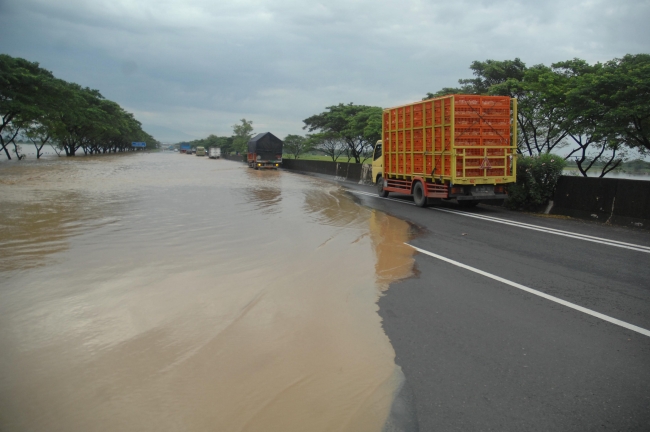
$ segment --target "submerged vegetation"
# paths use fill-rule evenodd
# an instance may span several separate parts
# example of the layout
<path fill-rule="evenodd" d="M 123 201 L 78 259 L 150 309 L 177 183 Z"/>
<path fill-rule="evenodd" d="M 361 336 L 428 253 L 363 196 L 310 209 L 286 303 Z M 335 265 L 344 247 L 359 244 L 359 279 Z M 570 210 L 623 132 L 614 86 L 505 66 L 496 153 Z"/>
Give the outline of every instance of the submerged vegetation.
<path fill-rule="evenodd" d="M 142 129 L 140 122 L 116 103 L 104 98 L 99 91 L 85 87 L 56 78 L 51 72 L 40 67 L 38 63 L 0 53 L 0 151 L 4 153 L 7 159 L 12 159 L 10 149 L 18 159 L 24 158 L 17 143 L 19 139 L 31 141 L 36 148 L 37 158 L 41 157 L 43 147 L 49 143 L 55 150 L 68 156 L 75 156 L 80 149 L 86 154 L 132 151 L 131 142 L 145 142 L 148 149 L 157 148 L 158 142 Z"/>

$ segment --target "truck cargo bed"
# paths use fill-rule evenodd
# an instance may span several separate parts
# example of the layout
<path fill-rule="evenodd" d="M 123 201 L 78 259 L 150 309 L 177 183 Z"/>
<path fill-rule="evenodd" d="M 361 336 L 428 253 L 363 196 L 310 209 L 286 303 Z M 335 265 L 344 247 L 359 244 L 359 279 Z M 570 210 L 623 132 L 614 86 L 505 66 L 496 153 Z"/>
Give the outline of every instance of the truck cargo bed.
<path fill-rule="evenodd" d="M 516 175 L 516 99 L 499 96 L 450 95 L 383 110 L 382 133 L 384 160 L 384 177 L 391 180 L 420 178 L 428 183 L 439 184 L 502 184 L 514 182 Z"/>

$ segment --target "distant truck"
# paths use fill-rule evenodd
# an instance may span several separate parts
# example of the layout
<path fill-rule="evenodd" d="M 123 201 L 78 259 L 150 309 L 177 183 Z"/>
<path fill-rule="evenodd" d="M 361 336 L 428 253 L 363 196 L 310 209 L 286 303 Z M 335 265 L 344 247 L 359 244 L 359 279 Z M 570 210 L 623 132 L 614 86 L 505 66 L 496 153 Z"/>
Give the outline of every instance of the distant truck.
<path fill-rule="evenodd" d="M 515 182 L 516 175 L 517 123 L 517 100 L 501 96 L 450 95 L 383 110 L 382 139 L 376 143 L 373 156 L 372 173 L 379 196 L 386 197 L 390 193 L 413 195 L 415 205 L 426 207 L 429 198 L 450 200 L 455 199 L 462 206 L 471 207 L 482 201 L 505 199 L 507 185 Z"/>
<path fill-rule="evenodd" d="M 210 147 L 209 150 L 209 158 L 214 159 L 219 159 L 221 155 L 221 149 L 217 147 Z"/>
<path fill-rule="evenodd" d="M 269 132 L 261 133 L 252 138 L 248 143 L 248 154 L 247 159 L 249 167 L 256 169 L 278 169 L 282 163 L 282 158 L 283 142 L 278 138 Z"/>
<path fill-rule="evenodd" d="M 188 144 L 181 144 L 180 147 L 180 153 L 191 153 L 191 146 Z"/>
<path fill-rule="evenodd" d="M 196 156 L 205 156 L 206 154 L 205 148 L 201 146 L 198 146 L 195 152 Z"/>

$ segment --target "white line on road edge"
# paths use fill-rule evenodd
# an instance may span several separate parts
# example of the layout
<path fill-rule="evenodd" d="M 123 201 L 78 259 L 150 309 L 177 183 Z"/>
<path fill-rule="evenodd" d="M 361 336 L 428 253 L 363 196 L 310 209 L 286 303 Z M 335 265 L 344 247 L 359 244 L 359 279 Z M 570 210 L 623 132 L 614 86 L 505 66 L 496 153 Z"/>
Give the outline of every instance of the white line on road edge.
<path fill-rule="evenodd" d="M 534 225 L 521 222 L 498 218 L 491 216 L 482 215 L 450 209 L 435 208 L 431 207 L 430 209 L 432 210 L 455 214 L 480 219 L 487 220 L 491 222 L 499 223 L 539 231 L 543 231 L 552 234 L 590 241 L 643 252 L 650 253 L 650 247 L 623 242 L 619 241 L 596 237 L 578 233 L 574 233 L 562 230 Z"/>
<path fill-rule="evenodd" d="M 476 214 L 457 210 L 429 207 L 430 210 L 438 211 L 453 214 L 479 219 L 491 222 L 503 224 L 546 233 L 597 243 L 646 253 L 650 253 L 650 247 L 629 243 L 586 235 L 578 233 L 574 233 L 557 229 L 540 226 L 489 216 Z M 388 200 L 410 205 L 414 205 L 412 202 L 388 198 L 384 198 L 380 197 L 375 194 L 361 191 L 349 190 L 350 192 L 363 195 L 370 196 L 375 198 Z"/>
<path fill-rule="evenodd" d="M 374 193 L 370 193 L 356 190 L 346 189 L 350 192 L 354 194 L 359 194 L 368 196 L 384 200 L 392 201 L 414 206 L 414 202 L 410 201 L 402 200 L 403 199 L 385 198 L 381 197 Z"/>
<path fill-rule="evenodd" d="M 454 265 L 479 274 L 527 292 L 576 310 L 622 327 L 650 337 L 650 330 L 645 329 L 580 306 L 522 285 L 492 274 L 464 264 L 454 260 L 433 253 L 406 243 L 404 243 L 419 252 Z"/>

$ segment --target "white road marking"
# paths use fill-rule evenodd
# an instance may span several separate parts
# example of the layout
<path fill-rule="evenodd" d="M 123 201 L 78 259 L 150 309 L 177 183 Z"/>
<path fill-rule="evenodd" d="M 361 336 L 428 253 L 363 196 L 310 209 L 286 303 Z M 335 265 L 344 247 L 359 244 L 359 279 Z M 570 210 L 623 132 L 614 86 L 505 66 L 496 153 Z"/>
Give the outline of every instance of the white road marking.
<path fill-rule="evenodd" d="M 442 256 L 414 246 L 407 243 L 404 243 L 419 252 L 459 267 L 476 273 L 519 289 L 562 305 L 595 317 L 641 334 L 650 337 L 650 330 L 648 330 L 589 309 L 583 307 L 551 295 L 547 294 L 495 275 Z"/>
<path fill-rule="evenodd" d="M 435 208 L 429 207 L 432 210 L 456 214 L 468 217 L 472 217 L 489 221 L 538 231 L 542 231 L 557 235 L 581 239 L 587 241 L 596 242 L 643 252 L 650 253 L 650 247 L 623 242 L 615 240 L 601 238 L 578 233 L 574 233 L 562 230 L 534 225 L 495 217 L 491 216 L 481 215 L 450 209 Z"/>
<path fill-rule="evenodd" d="M 512 226 L 562 236 L 627 249 L 646 253 L 650 253 L 650 247 L 592 236 L 546 227 L 489 216 L 450 209 L 446 209 L 433 207 L 429 207 L 430 210 L 454 214 Z M 407 201 L 389 198 L 382 198 L 375 194 L 367 192 L 353 190 L 347 189 L 352 193 L 403 203 L 403 204 L 414 205 L 414 203 Z"/>

